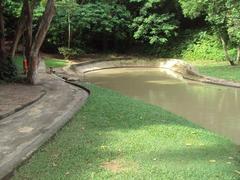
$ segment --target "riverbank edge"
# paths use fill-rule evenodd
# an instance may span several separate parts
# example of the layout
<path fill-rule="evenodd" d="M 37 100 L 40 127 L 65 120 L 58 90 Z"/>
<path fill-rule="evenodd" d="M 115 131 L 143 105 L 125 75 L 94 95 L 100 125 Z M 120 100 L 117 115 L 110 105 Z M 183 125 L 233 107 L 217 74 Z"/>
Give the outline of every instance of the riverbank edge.
<path fill-rule="evenodd" d="M 76 76 L 80 79 L 79 80 L 83 81 L 84 79 L 84 74 L 88 72 L 104 69 L 115 68 L 135 68 L 133 67 L 140 68 L 160 68 L 170 70 L 181 76 L 176 76 L 179 78 L 183 78 L 188 80 L 195 81 L 203 83 L 213 84 L 218 85 L 230 87 L 240 88 L 240 83 L 223 79 L 216 78 L 207 76 L 200 74 L 198 70 L 192 65 L 183 60 L 179 59 L 170 59 L 172 58 L 166 59 L 162 58 L 150 60 L 146 59 L 135 59 L 127 58 L 127 60 L 116 58 L 118 59 L 111 59 L 92 61 L 81 63 L 79 63 L 73 64 L 62 69 L 71 77 Z"/>

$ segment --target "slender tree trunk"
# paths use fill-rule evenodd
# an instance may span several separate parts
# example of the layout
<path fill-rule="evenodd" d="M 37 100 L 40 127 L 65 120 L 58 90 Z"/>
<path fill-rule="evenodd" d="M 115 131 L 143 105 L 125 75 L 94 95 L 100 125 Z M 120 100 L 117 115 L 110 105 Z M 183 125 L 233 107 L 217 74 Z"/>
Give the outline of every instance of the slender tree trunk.
<path fill-rule="evenodd" d="M 0 1 L 0 62 L 5 60 L 6 58 L 5 42 L 5 35 L 4 30 L 5 32 L 4 21 L 4 17 L 3 13 L 4 9 L 3 3 L 4 2 Z"/>
<path fill-rule="evenodd" d="M 67 16 L 68 20 L 68 48 L 71 48 L 71 22 L 70 15 L 69 12 Z"/>
<path fill-rule="evenodd" d="M 22 11 L 18 24 L 15 34 L 14 40 L 13 43 L 11 50 L 11 58 L 14 58 L 19 42 L 21 38 L 24 33 L 25 29 L 26 19 L 27 19 L 25 9 L 27 5 L 28 1 L 29 0 L 24 0 L 23 7 L 22 6 Z"/>
<path fill-rule="evenodd" d="M 13 43 L 11 50 L 11 57 L 13 58 L 15 55 L 19 42 L 25 31 L 26 25 L 26 24 L 30 23 L 27 21 L 29 20 L 28 15 L 30 10 L 31 14 L 33 10 L 36 2 L 36 0 L 33 0 L 31 6 L 30 4 L 29 0 L 24 0 L 22 11 L 18 24 Z M 30 9 L 29 6 L 30 6 L 32 7 Z M 31 16 L 32 18 L 32 13 Z"/>
<path fill-rule="evenodd" d="M 221 40 L 224 52 L 225 56 L 225 58 L 230 64 L 230 65 L 234 66 L 235 64 L 231 59 L 228 53 L 227 44 L 225 39 L 222 35 L 221 38 L 220 36 Z"/>
<path fill-rule="evenodd" d="M 240 64 L 240 46 L 237 47 L 237 52 L 236 63 L 239 64 Z"/>
<path fill-rule="evenodd" d="M 40 49 L 45 38 L 51 22 L 55 13 L 55 1 L 53 0 L 48 0 L 46 6 L 45 11 L 42 17 L 39 27 L 32 44 L 30 53 L 29 61 L 30 59 L 30 68 L 28 74 L 28 80 L 30 84 L 36 84 L 37 82 L 37 73 L 38 65 L 40 61 L 39 54 Z"/>

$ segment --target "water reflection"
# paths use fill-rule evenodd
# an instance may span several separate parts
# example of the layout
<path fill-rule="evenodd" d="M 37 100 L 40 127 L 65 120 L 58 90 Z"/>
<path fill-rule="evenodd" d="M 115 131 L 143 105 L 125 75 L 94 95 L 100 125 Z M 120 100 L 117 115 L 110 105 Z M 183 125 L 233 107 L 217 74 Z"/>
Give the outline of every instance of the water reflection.
<path fill-rule="evenodd" d="M 166 71 L 154 68 L 147 69 L 141 68 L 118 68 L 116 69 L 108 69 L 91 72 L 86 74 L 86 80 L 94 83 L 100 86 L 112 89 L 120 92 L 125 95 L 144 100 L 145 102 L 160 106 L 167 110 L 184 117 L 204 127 L 223 135 L 230 137 L 235 143 L 240 144 L 240 115 L 239 111 L 240 103 L 239 99 L 240 97 L 240 89 L 234 88 L 230 88 L 219 86 L 203 84 L 177 79 Z"/>

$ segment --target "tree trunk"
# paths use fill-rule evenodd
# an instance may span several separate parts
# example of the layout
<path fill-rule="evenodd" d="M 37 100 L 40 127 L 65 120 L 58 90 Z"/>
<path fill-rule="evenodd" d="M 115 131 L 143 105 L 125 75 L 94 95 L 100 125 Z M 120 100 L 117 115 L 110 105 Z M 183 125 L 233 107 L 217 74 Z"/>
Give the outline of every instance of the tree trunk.
<path fill-rule="evenodd" d="M 71 48 L 71 21 L 69 11 L 67 16 L 68 20 L 68 48 Z"/>
<path fill-rule="evenodd" d="M 236 60 L 236 64 L 240 64 L 240 46 L 238 46 L 237 49 L 237 55 Z"/>
<path fill-rule="evenodd" d="M 24 53 L 27 60 L 29 61 L 30 57 L 31 48 L 32 42 L 32 20 L 33 22 L 32 18 L 33 14 L 32 12 L 32 8 L 30 4 L 29 0 L 25 0 L 27 1 L 25 7 L 26 5 L 25 10 L 25 12 L 24 13 L 27 18 L 26 17 L 25 27 L 26 31 L 25 32 L 25 51 Z"/>
<path fill-rule="evenodd" d="M 4 17 L 3 13 L 4 9 L 3 3 L 4 2 L 0 1 L 0 62 L 5 60 L 6 58 L 5 42 L 5 35 L 4 30 L 5 32 L 4 21 Z"/>
<path fill-rule="evenodd" d="M 30 53 L 29 61 L 30 59 L 30 68 L 28 74 L 28 82 L 31 84 L 36 84 L 37 80 L 37 73 L 38 65 L 40 61 L 39 56 L 39 52 L 43 42 L 45 38 L 51 22 L 53 18 L 55 11 L 55 1 L 53 0 L 48 0 L 46 6 L 46 8 L 41 21 L 39 27 L 32 44 Z"/>
<path fill-rule="evenodd" d="M 221 40 L 224 52 L 225 58 L 230 64 L 230 65 L 234 66 L 235 64 L 231 59 L 228 53 L 227 44 L 225 39 L 222 35 L 221 38 L 220 36 Z"/>
<path fill-rule="evenodd" d="M 24 0 L 23 7 L 22 6 L 22 11 L 18 24 L 17 30 L 16 30 L 14 39 L 13 44 L 11 50 L 11 55 L 12 59 L 14 57 L 20 40 L 24 33 L 26 27 L 25 25 L 29 26 L 28 25 L 28 23 L 31 23 L 27 21 L 29 20 L 28 16 L 30 12 L 31 14 L 31 18 L 32 16 L 32 12 L 34 8 L 35 4 L 35 0 L 33 0 L 31 6 L 29 0 Z M 30 21 L 32 22 L 31 19 Z"/>
<path fill-rule="evenodd" d="M 25 29 L 26 19 L 27 19 L 25 11 L 26 11 L 25 9 L 27 5 L 28 0 L 24 0 L 23 6 L 22 8 L 22 12 L 18 23 L 17 30 L 16 30 L 14 39 L 13 44 L 11 50 L 11 58 L 14 58 L 19 42 L 21 38 L 24 33 Z"/>

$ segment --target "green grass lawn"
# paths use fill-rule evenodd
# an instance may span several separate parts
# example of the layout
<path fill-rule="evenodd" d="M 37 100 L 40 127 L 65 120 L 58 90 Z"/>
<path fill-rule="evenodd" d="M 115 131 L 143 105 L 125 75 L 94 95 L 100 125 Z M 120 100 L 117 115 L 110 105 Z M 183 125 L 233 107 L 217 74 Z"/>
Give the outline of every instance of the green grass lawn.
<path fill-rule="evenodd" d="M 46 66 L 49 67 L 58 68 L 66 66 L 68 64 L 68 60 L 57 59 L 53 58 L 46 58 L 48 57 L 44 58 Z"/>
<path fill-rule="evenodd" d="M 240 81 L 240 66 L 230 66 L 228 62 L 224 62 L 208 61 L 189 61 L 189 63 L 194 65 L 199 69 L 200 73 L 206 75 L 223 79 L 238 81 Z"/>
<path fill-rule="evenodd" d="M 89 98 L 87 103 L 61 131 L 48 143 L 39 149 L 26 164 L 17 170 L 14 179 L 77 179 L 171 179 L 196 179 L 227 180 L 240 178 L 240 157 L 239 150 L 236 146 L 226 139 L 199 127 L 184 119 L 168 112 L 159 107 L 147 104 L 121 95 L 115 92 L 92 85 L 86 84 L 84 85 L 90 89 L 92 94 Z"/>
<path fill-rule="evenodd" d="M 60 68 L 66 66 L 68 62 L 67 60 L 57 59 L 53 58 L 49 58 L 45 57 L 44 60 L 47 68 L 51 67 L 56 68 Z M 23 71 L 23 56 L 16 56 L 14 60 L 15 63 L 18 71 L 20 73 L 24 72 Z"/>

